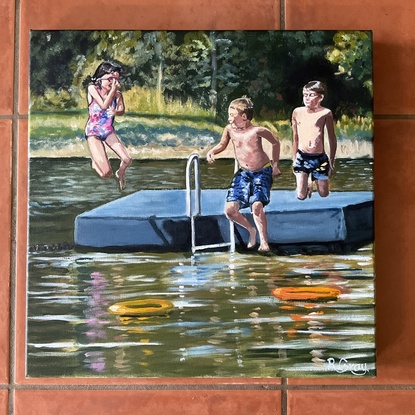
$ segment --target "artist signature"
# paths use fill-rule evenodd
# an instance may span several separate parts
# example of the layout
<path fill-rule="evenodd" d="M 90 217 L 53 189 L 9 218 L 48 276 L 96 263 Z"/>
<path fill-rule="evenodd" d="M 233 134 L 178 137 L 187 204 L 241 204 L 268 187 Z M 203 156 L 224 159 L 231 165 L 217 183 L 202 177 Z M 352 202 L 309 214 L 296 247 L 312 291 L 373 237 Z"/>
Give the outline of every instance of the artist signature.
<path fill-rule="evenodd" d="M 357 376 L 362 376 L 370 372 L 369 371 L 367 363 L 353 363 L 349 362 L 346 358 L 342 358 L 336 361 L 336 358 L 327 358 L 328 365 L 327 370 L 332 371 L 339 373 L 344 373 L 349 372 Z"/>

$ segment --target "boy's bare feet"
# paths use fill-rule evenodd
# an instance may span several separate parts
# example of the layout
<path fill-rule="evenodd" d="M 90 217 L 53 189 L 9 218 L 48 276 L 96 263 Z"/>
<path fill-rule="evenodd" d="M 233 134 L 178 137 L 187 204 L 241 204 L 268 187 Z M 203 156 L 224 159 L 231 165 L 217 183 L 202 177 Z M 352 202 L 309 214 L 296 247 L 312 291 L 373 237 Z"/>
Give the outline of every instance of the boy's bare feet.
<path fill-rule="evenodd" d="M 124 190 L 126 186 L 125 181 L 125 173 L 121 174 L 120 175 L 119 170 L 117 170 L 115 174 L 115 175 L 119 182 L 120 188 L 122 190 Z"/>
<path fill-rule="evenodd" d="M 270 247 L 269 247 L 268 243 L 264 242 L 262 243 L 261 243 L 259 248 L 258 251 L 259 252 L 268 252 L 270 251 Z"/>
<path fill-rule="evenodd" d="M 256 244 L 256 235 L 257 233 L 255 228 L 251 228 L 253 229 L 249 231 L 249 241 L 247 245 L 248 250 L 249 249 L 253 248 Z"/>

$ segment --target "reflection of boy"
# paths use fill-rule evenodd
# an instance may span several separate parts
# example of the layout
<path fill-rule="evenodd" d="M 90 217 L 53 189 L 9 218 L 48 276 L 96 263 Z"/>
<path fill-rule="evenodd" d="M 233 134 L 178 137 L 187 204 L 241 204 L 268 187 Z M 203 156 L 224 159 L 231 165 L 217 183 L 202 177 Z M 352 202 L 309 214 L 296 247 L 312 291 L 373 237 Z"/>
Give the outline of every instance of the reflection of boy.
<path fill-rule="evenodd" d="M 208 152 L 207 157 L 208 163 L 216 161 L 214 156 L 225 150 L 230 141 L 233 143 L 235 155 L 240 167 L 233 179 L 227 194 L 225 212 L 228 218 L 248 230 L 249 234 L 248 248 L 253 248 L 256 243 L 257 230 L 239 210 L 251 205 L 254 221 L 259 233 L 260 242 L 259 251 L 269 251 L 267 232 L 267 221 L 263 207 L 270 202 L 270 193 L 272 182 L 272 176 L 280 176 L 279 163 L 280 143 L 277 137 L 268 129 L 260 126 L 254 126 L 251 122 L 253 115 L 253 104 L 249 98 L 243 97 L 231 102 L 228 111 L 229 123 L 224 130 L 220 142 Z M 272 161 L 263 149 L 262 137 L 272 144 Z"/>
<path fill-rule="evenodd" d="M 293 169 L 296 177 L 297 187 L 297 199 L 304 200 L 307 196 L 311 198 L 313 182 L 315 181 L 318 193 L 321 197 L 325 197 L 329 195 L 329 179 L 334 172 L 334 162 L 337 145 L 332 112 L 327 108 L 320 105 L 326 94 L 326 88 L 324 84 L 319 81 L 312 81 L 303 87 L 303 98 L 304 106 L 296 108 L 293 112 L 292 117 L 293 139 Z M 325 154 L 324 143 L 324 131 L 326 127 L 329 145 L 329 155 Z M 307 183 L 310 176 L 311 182 Z"/>

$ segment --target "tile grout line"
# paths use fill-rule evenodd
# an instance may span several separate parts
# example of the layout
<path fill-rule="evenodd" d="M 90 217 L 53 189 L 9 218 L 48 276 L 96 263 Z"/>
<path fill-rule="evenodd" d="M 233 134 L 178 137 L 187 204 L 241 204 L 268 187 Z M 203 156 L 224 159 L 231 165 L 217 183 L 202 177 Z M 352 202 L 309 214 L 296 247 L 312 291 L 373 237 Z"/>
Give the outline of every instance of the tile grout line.
<path fill-rule="evenodd" d="M 80 384 L 71 383 L 60 384 L 40 383 L 13 385 L 14 390 L 45 390 L 54 391 L 67 390 L 114 391 L 181 391 L 185 390 L 198 391 L 240 391 L 244 390 L 257 391 L 281 391 L 283 399 L 287 397 L 287 392 L 292 391 L 347 391 L 415 391 L 415 384 L 364 384 L 360 385 L 342 384 L 325 384 L 303 385 L 298 384 L 292 385 L 287 384 L 290 378 L 281 378 L 281 384 L 234 384 L 230 383 L 218 384 L 194 384 L 190 383 L 176 384 L 167 383 L 163 384 L 130 384 L 126 383 L 122 384 L 86 384 L 88 383 Z M 0 385 L 0 390 L 5 390 L 10 389 L 10 385 Z M 35 378 L 40 381 L 42 378 Z"/>
<path fill-rule="evenodd" d="M 280 30 L 285 30 L 285 0 L 280 0 L 280 19 Z"/>
<path fill-rule="evenodd" d="M 288 407 L 287 403 L 288 399 L 288 378 L 282 378 L 281 381 L 281 393 L 280 397 L 281 401 L 281 415 L 288 415 Z"/>
<path fill-rule="evenodd" d="M 16 314 L 17 292 L 16 288 L 17 284 L 17 259 L 16 255 L 17 239 L 17 206 L 18 182 L 17 177 L 18 141 L 19 125 L 18 121 L 19 97 L 19 73 L 20 33 L 20 0 L 15 0 L 14 33 L 14 57 L 13 90 L 13 106 L 12 129 L 12 167 L 11 171 L 12 179 L 12 218 L 11 241 L 10 271 L 10 316 L 9 329 L 10 333 L 9 346 L 9 384 L 8 409 L 9 415 L 13 415 L 15 411 L 15 377 L 16 355 Z"/>
<path fill-rule="evenodd" d="M 410 120 L 415 119 L 415 114 L 376 114 L 375 112 L 374 117 L 374 119 L 377 120 Z"/>

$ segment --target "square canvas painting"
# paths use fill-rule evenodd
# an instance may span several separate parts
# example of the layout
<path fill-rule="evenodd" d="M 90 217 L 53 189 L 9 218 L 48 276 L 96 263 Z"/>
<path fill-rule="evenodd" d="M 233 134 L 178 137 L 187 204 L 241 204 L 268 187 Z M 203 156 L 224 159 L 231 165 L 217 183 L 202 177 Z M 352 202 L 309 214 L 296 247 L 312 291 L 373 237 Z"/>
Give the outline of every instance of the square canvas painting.
<path fill-rule="evenodd" d="M 376 375 L 374 250 L 372 33 L 368 31 L 34 31 L 30 34 L 29 199 L 26 373 L 28 377 L 182 378 L 371 377 Z"/>

